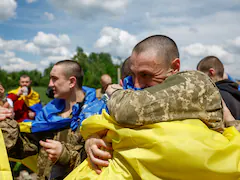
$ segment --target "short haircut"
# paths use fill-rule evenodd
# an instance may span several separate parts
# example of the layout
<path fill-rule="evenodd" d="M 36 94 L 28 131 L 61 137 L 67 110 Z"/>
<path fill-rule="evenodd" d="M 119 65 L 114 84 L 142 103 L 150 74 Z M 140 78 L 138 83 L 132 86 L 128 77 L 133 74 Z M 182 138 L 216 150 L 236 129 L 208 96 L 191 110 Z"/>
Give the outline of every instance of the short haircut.
<path fill-rule="evenodd" d="M 204 72 L 208 72 L 210 68 L 211 68 L 215 69 L 216 73 L 217 76 L 221 78 L 223 77 L 224 73 L 224 67 L 222 63 L 217 57 L 213 56 L 208 56 L 204 58 L 198 63 L 197 68 L 197 70 Z"/>
<path fill-rule="evenodd" d="M 82 68 L 78 62 L 73 60 L 64 60 L 57 62 L 55 65 L 63 66 L 64 74 L 66 77 L 67 78 L 71 77 L 72 76 L 76 77 L 77 82 L 77 86 L 80 88 L 82 88 L 83 79 L 84 75 L 83 69 Z"/>
<path fill-rule="evenodd" d="M 157 52 L 157 57 L 163 57 L 165 61 L 169 66 L 173 60 L 177 58 L 179 58 L 179 53 L 178 48 L 175 42 L 170 38 L 164 35 L 154 35 L 149 37 L 148 37 L 140 42 L 134 47 L 133 52 L 136 52 L 134 53 L 138 54 L 142 53 L 150 49 L 152 49 Z"/>
<path fill-rule="evenodd" d="M 128 57 L 123 63 L 121 67 L 121 79 L 125 79 L 124 78 L 131 75 L 132 74 L 131 71 L 130 67 L 129 62 L 130 57 Z"/>
<path fill-rule="evenodd" d="M 107 74 L 103 74 L 101 77 L 101 81 L 106 84 L 112 84 L 112 80 L 111 76 Z"/>
<path fill-rule="evenodd" d="M 29 76 L 25 74 L 24 74 L 20 76 L 20 80 L 22 78 L 27 78 L 31 79 L 30 76 Z"/>

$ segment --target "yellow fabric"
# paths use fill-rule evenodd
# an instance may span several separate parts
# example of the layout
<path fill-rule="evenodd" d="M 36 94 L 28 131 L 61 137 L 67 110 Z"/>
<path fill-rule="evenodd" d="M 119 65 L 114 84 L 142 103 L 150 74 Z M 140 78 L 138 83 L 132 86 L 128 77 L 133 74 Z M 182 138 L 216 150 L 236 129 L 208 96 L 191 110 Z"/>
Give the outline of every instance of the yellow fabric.
<path fill-rule="evenodd" d="M 19 123 L 20 131 L 20 132 L 31 133 L 31 131 L 32 123 L 30 122 L 21 122 Z"/>
<path fill-rule="evenodd" d="M 0 180 L 12 180 L 12 176 L 10 167 L 8 159 L 8 155 L 7 154 L 5 145 L 1 129 L 0 130 Z"/>
<path fill-rule="evenodd" d="M 32 155 L 34 156 L 30 156 L 24 159 L 20 160 L 21 159 L 9 158 L 9 161 L 18 162 L 22 163 L 24 165 L 30 169 L 34 172 L 37 172 L 37 155 Z"/>
<path fill-rule="evenodd" d="M 84 138 L 94 133 L 105 129 L 109 129 L 106 139 L 112 142 L 112 146 L 114 150 L 113 157 L 110 161 L 108 168 L 102 168 L 102 173 L 98 175 L 90 169 L 86 160 L 68 175 L 64 180 L 93 179 L 103 180 L 108 179 L 118 180 L 125 179 L 129 180 L 133 179 L 136 180 L 140 179 L 153 180 L 157 179 L 172 180 L 236 180 L 240 179 L 240 133 L 233 127 L 227 128 L 223 134 L 208 129 L 206 125 L 199 120 L 195 119 L 170 122 L 163 122 L 139 127 L 134 129 L 124 128 L 116 124 L 112 118 L 105 112 L 101 115 L 96 115 L 84 120 L 81 128 L 81 132 Z"/>
<path fill-rule="evenodd" d="M 39 96 L 40 98 L 39 94 L 32 89 L 31 89 L 30 93 L 26 96 L 22 95 L 18 98 L 18 100 L 22 100 L 23 99 L 25 103 L 28 107 L 30 107 L 40 102 Z M 21 87 L 18 87 L 17 89 L 9 91 L 8 94 L 17 94 L 19 90 Z"/>

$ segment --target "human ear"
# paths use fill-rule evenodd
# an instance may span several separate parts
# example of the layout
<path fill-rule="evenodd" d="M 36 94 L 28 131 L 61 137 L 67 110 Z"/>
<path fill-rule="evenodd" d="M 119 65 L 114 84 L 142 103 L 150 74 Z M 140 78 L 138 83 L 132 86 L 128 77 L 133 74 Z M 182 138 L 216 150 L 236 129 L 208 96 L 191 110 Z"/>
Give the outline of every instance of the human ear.
<path fill-rule="evenodd" d="M 216 73 L 216 72 L 214 68 L 210 68 L 208 71 L 210 77 L 215 77 Z"/>
<path fill-rule="evenodd" d="M 70 84 L 69 83 L 70 88 L 72 88 L 76 86 L 76 80 L 77 82 L 76 77 L 72 76 L 69 78 Z"/>
<path fill-rule="evenodd" d="M 180 60 L 181 59 L 177 58 L 173 60 L 171 64 L 171 69 L 173 70 L 174 74 L 180 71 Z"/>

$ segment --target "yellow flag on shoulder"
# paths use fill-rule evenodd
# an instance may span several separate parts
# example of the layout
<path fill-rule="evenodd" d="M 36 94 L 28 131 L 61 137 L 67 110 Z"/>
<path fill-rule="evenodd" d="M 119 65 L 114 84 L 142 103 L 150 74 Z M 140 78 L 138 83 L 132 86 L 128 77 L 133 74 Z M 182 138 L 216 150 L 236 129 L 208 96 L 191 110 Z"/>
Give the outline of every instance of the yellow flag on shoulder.
<path fill-rule="evenodd" d="M 165 122 L 142 126 L 137 128 L 125 128 L 117 124 L 105 111 L 102 115 L 95 115 L 83 121 L 81 132 L 85 139 L 92 134 L 105 129 L 109 129 L 105 139 L 112 143 L 113 150 L 113 158 L 111 159 L 108 167 L 102 168 L 102 173 L 99 175 L 89 167 L 87 160 L 86 160 L 68 175 L 64 180 L 82 180 L 86 179 L 97 180 L 113 179 L 122 180 L 141 180 L 139 179 L 162 180 L 236 180 L 240 179 L 240 133 L 234 127 L 226 128 L 223 134 L 210 130 L 203 122 L 197 119 L 185 120 L 181 121 Z"/>

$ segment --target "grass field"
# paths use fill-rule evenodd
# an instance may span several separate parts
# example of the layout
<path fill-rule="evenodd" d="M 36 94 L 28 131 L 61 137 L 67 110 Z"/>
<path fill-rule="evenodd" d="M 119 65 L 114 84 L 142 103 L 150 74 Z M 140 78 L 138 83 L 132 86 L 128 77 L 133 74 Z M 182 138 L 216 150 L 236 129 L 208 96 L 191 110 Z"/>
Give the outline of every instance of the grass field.
<path fill-rule="evenodd" d="M 40 96 L 41 101 L 43 105 L 47 104 L 51 99 L 46 96 L 46 91 L 47 87 L 43 87 L 39 86 L 37 87 L 33 87 L 34 91 L 38 92 Z"/>

